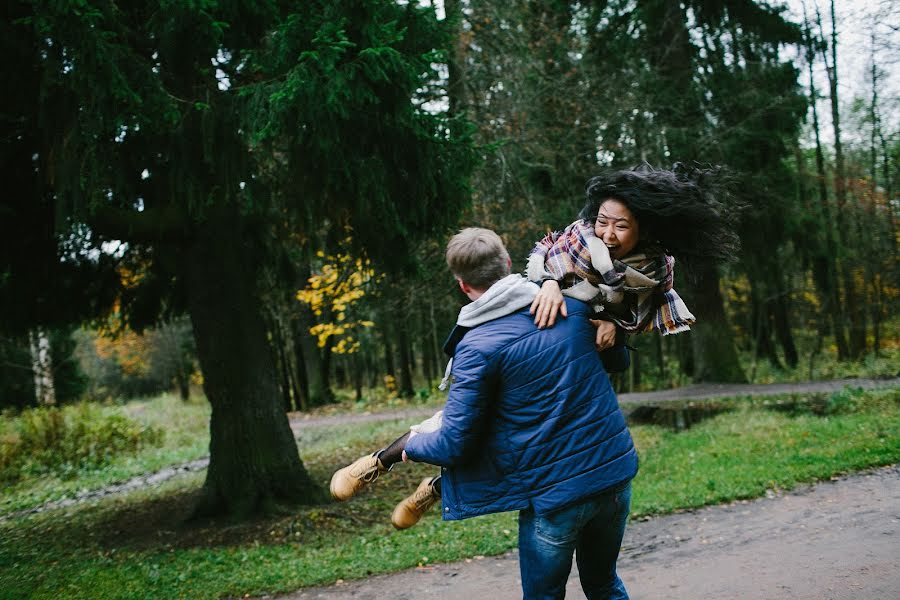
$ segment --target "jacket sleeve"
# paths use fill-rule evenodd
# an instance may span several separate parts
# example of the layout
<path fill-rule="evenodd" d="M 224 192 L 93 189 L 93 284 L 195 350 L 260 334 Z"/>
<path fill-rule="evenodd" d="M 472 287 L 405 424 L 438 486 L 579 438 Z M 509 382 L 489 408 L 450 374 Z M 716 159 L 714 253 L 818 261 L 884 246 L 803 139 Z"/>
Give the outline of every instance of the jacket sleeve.
<path fill-rule="evenodd" d="M 485 416 L 494 387 L 494 378 L 491 365 L 478 350 L 462 342 L 455 353 L 452 370 L 453 380 L 443 414 L 443 420 L 440 429 L 434 432 L 415 435 L 407 441 L 405 449 L 408 456 L 416 461 L 447 467 L 453 466 L 462 462 L 477 451 L 480 435 L 485 426 Z"/>

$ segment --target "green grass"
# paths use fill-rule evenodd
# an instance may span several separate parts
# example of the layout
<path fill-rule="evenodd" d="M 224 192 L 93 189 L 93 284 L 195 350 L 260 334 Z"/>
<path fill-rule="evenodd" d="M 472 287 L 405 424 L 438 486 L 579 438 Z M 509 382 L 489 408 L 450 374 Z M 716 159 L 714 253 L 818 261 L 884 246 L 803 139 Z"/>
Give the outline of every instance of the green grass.
<path fill-rule="evenodd" d="M 769 490 L 791 489 L 799 483 L 895 462 L 900 458 L 900 388 L 850 393 L 841 392 L 825 398 L 814 396 L 809 410 L 794 408 L 786 412 L 760 409 L 764 405 L 778 407 L 791 406 L 796 398 L 755 399 L 732 411 L 717 416 L 696 426 L 685 433 L 676 433 L 654 427 L 633 427 L 637 446 L 641 449 L 641 470 L 635 482 L 633 515 L 638 516 L 762 496 Z"/>
<path fill-rule="evenodd" d="M 199 458 L 208 454 L 210 407 L 204 398 L 196 398 L 187 403 L 169 394 L 150 399 L 131 401 L 122 405 L 103 405 L 100 409 L 103 413 L 123 415 L 144 425 L 163 431 L 161 445 L 142 448 L 137 454 L 116 456 L 108 463 L 96 468 L 66 469 L 24 474 L 21 479 L 10 485 L 4 485 L 0 499 L 0 515 L 27 509 L 47 502 L 73 497 L 79 492 L 97 489 L 170 466 Z M 14 430 L 19 417 L 0 418 L 0 440 Z"/>
<path fill-rule="evenodd" d="M 200 472 L 175 478 L 160 486 L 83 505 L 17 518 L 0 525 L 0 598 L 213 598 L 281 592 L 425 564 L 503 552 L 516 544 L 515 515 L 510 513 L 443 524 L 436 510 L 408 532 L 395 532 L 388 521 L 392 507 L 434 469 L 425 465 L 402 465 L 349 502 L 297 508 L 292 514 L 241 524 L 183 524 L 203 478 Z M 790 489 L 798 484 L 900 460 L 900 388 L 879 391 L 843 392 L 825 402 L 765 401 L 732 401 L 730 409 L 679 434 L 651 425 L 632 427 L 641 456 L 641 470 L 634 484 L 633 516 L 662 513 L 707 504 L 760 496 L 770 489 Z M 324 486 L 335 468 L 394 438 L 408 423 L 386 422 L 311 429 L 301 435 L 300 452 L 313 478 Z"/>
<path fill-rule="evenodd" d="M 814 361 L 810 372 L 809 363 L 803 360 L 794 370 L 786 367 L 780 369 L 773 367 L 771 363 L 765 360 L 756 361 L 746 356 L 742 363 L 750 383 L 782 383 L 851 378 L 876 378 L 897 377 L 900 373 L 897 366 L 900 362 L 900 346 L 892 345 L 881 350 L 877 355 L 873 352 L 868 353 L 857 361 L 837 361 L 836 348 L 825 349 Z"/>

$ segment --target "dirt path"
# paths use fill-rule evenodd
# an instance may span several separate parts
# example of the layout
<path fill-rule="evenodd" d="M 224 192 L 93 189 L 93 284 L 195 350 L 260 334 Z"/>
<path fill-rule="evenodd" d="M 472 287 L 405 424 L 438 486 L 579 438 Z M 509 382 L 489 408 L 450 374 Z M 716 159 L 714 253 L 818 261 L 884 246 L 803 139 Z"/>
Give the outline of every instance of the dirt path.
<path fill-rule="evenodd" d="M 618 570 L 633 600 L 671 598 L 691 600 L 739 599 L 744 600 L 893 600 L 900 595 L 900 469 L 895 465 L 765 498 L 670 515 L 628 525 Z M 285 600 L 332 600 L 342 598 L 358 600 L 472 600 L 476 599 L 507 600 L 521 598 L 516 552 L 502 556 L 469 560 L 461 563 L 443 564 L 321 588 L 309 588 L 281 598 Z M 574 571 L 567 587 L 567 598 L 584 598 Z"/>
<path fill-rule="evenodd" d="M 850 378 L 821 381 L 775 384 L 696 384 L 673 389 L 650 392 L 618 394 L 619 404 L 625 409 L 646 405 L 653 405 L 674 401 L 697 400 L 743 396 L 769 396 L 794 393 L 832 392 L 841 390 L 848 386 L 866 389 L 900 386 L 900 377 L 881 379 L 854 379 Z M 289 418 L 292 429 L 296 435 L 305 427 L 335 425 L 362 422 L 372 422 L 401 419 L 424 418 L 434 413 L 435 407 L 423 407 L 371 413 L 319 416 L 311 416 L 300 413 L 292 413 Z"/>

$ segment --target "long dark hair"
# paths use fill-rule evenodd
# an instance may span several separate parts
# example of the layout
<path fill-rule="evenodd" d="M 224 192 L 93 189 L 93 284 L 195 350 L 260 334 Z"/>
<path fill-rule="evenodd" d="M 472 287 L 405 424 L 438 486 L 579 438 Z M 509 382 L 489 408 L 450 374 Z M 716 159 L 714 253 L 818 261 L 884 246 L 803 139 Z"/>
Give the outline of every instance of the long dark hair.
<path fill-rule="evenodd" d="M 602 203 L 610 199 L 618 200 L 627 206 L 635 216 L 638 222 L 642 246 L 657 246 L 661 250 L 693 265 L 723 263 L 734 259 L 740 244 L 734 225 L 737 208 L 730 205 L 728 190 L 729 184 L 727 173 L 722 168 L 689 166 L 677 162 L 671 170 L 656 169 L 646 164 L 632 169 L 616 171 L 591 178 L 586 185 L 587 202 L 578 217 L 590 223 L 595 220 Z"/>

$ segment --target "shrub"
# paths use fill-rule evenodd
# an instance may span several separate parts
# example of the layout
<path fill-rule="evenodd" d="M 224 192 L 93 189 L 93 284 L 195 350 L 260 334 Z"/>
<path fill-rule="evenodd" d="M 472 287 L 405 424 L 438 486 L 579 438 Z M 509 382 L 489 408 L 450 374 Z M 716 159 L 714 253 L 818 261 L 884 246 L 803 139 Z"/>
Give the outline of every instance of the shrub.
<path fill-rule="evenodd" d="M 16 480 L 24 472 L 37 473 L 50 471 L 65 475 L 82 470 L 99 468 L 109 463 L 118 456 L 135 453 L 145 446 L 159 446 L 162 442 L 163 430 L 145 426 L 112 409 L 105 409 L 85 402 L 64 408 L 44 407 L 23 411 L 16 419 L 11 431 L 0 438 L 0 480 Z"/>

